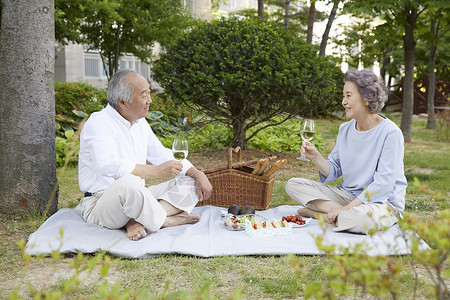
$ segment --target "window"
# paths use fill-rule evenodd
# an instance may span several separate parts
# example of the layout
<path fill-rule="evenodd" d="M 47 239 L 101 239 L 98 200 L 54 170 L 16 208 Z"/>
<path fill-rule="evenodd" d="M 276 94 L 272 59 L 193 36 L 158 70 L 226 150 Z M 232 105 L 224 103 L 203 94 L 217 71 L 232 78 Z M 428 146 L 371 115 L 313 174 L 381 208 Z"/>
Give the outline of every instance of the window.
<path fill-rule="evenodd" d="M 106 77 L 106 74 L 100 56 L 98 52 L 85 52 L 84 57 L 85 77 Z M 120 58 L 119 63 L 119 70 L 126 69 L 131 69 L 142 75 L 146 78 L 148 78 L 150 73 L 150 66 L 140 61 L 140 59 L 132 55 L 125 55 Z M 105 67 L 108 68 L 108 66 Z"/>
<path fill-rule="evenodd" d="M 101 74 L 103 74 L 103 69 L 102 65 L 101 60 L 98 54 L 94 53 L 85 53 L 84 61 L 85 69 L 85 76 L 88 77 L 101 77 Z"/>

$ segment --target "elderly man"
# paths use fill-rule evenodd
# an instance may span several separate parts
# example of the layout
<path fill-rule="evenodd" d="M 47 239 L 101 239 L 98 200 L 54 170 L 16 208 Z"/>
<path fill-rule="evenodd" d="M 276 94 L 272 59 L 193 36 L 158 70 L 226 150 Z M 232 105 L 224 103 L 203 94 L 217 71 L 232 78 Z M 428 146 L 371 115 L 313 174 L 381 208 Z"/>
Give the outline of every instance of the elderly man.
<path fill-rule="evenodd" d="M 187 160 L 180 162 L 175 160 L 171 150 L 164 147 L 155 135 L 144 117 L 148 115 L 151 99 L 149 85 L 145 78 L 131 70 L 123 70 L 116 73 L 110 80 L 107 93 L 108 101 L 107 107 L 100 111 L 92 114 L 83 127 L 80 138 L 79 165 L 79 187 L 85 194 L 82 204 L 82 216 L 86 222 L 100 225 L 111 229 L 126 228 L 128 237 L 132 240 L 136 240 L 147 235 L 147 231 L 155 231 L 162 227 L 178 226 L 184 224 L 193 224 L 199 221 L 200 216 L 190 213 L 197 202 L 208 199 L 212 191 L 212 187 L 205 174 L 197 169 Z M 145 187 L 145 179 L 158 178 L 173 178 L 178 175 L 185 176 L 181 185 L 172 179 L 155 186 Z"/>

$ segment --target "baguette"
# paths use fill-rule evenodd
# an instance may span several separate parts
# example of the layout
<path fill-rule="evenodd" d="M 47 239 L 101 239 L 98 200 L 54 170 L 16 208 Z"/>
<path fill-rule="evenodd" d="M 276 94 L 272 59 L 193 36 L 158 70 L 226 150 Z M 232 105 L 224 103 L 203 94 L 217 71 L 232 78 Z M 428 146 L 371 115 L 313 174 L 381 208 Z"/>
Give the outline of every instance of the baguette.
<path fill-rule="evenodd" d="M 275 173 L 277 171 L 287 163 L 287 161 L 286 159 L 282 159 L 277 161 L 273 164 L 272 165 L 268 170 L 261 175 L 263 177 L 268 177 Z"/>
<path fill-rule="evenodd" d="M 252 170 L 252 175 L 256 175 L 258 173 L 262 166 L 264 162 L 264 160 L 267 160 L 264 158 L 259 160 L 258 161 L 253 171 Z"/>
<path fill-rule="evenodd" d="M 259 176 L 263 174 L 269 165 L 270 158 L 269 160 L 269 158 L 265 158 L 263 163 L 261 167 L 257 173 L 256 175 L 260 175 Z"/>

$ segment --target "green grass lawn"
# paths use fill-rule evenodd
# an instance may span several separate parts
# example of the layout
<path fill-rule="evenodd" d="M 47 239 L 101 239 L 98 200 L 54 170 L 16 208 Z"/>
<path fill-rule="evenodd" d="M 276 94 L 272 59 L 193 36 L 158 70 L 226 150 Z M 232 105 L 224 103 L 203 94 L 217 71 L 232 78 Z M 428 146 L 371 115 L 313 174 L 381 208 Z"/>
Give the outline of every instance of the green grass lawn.
<path fill-rule="evenodd" d="M 336 259 L 332 256 L 251 256 L 203 258 L 181 255 L 162 255 L 152 259 L 140 260 L 111 258 L 114 262 L 107 275 L 98 283 L 100 264 L 90 273 L 84 271 L 81 275 L 82 280 L 71 290 L 61 279 L 73 274 L 73 266 L 77 256 L 65 255 L 61 259 L 43 258 L 24 258 L 16 242 L 27 237 L 38 228 L 45 219 L 35 216 L 23 219 L 7 218 L 2 222 L 0 248 L 0 276 L 5 282 L 0 289 L 0 299 L 7 298 L 14 288 L 23 294 L 28 290 L 27 281 L 36 288 L 45 291 L 65 291 L 64 298 L 89 299 L 99 295 L 101 283 L 106 281 L 120 290 L 135 291 L 144 298 L 165 299 L 295 299 L 305 297 L 305 288 L 312 283 L 318 283 L 325 280 L 326 271 L 335 266 Z M 409 184 L 407 191 L 406 211 L 430 222 L 440 222 L 436 218 L 436 212 L 449 208 L 450 175 L 449 142 L 438 140 L 438 132 L 425 129 L 425 120 L 413 120 L 412 142 L 405 145 L 405 171 Z M 395 276 L 400 293 L 396 296 L 401 299 L 410 298 L 416 288 L 416 298 L 434 298 L 431 280 L 426 268 L 418 266 L 415 274 L 410 266 L 411 256 L 387 257 L 394 264 L 404 266 L 400 273 Z M 81 198 L 81 193 L 78 188 L 76 167 L 69 167 L 64 170 L 58 170 L 59 192 L 59 207 L 75 207 Z M 324 155 L 331 151 L 341 120 L 318 119 L 316 124 L 324 140 Z M 287 204 L 296 204 L 285 194 L 284 185 L 288 179 L 299 174 L 282 173 L 275 182 L 272 198 L 272 206 Z M 416 177 L 431 190 L 441 195 L 440 200 L 429 193 L 424 193 L 411 184 Z M 367 296 L 366 292 L 356 285 L 352 285 L 353 290 L 361 297 Z M 82 258 L 89 261 L 94 256 L 86 255 Z M 391 298 L 386 292 L 380 298 Z M 311 164 L 303 168 L 313 168 Z M 121 292 L 112 293 L 118 296 Z M 415 279 L 418 275 L 417 286 Z"/>

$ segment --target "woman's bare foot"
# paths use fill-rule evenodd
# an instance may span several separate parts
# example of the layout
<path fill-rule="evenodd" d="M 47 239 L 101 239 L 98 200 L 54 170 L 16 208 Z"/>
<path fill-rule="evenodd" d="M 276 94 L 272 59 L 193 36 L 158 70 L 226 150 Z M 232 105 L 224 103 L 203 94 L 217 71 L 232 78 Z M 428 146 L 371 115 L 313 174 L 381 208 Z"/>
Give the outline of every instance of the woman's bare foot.
<path fill-rule="evenodd" d="M 162 227 L 170 227 L 182 225 L 187 224 L 193 224 L 197 223 L 200 219 L 200 216 L 196 214 L 188 214 L 184 212 L 182 213 L 171 216 L 167 216 L 165 221 Z"/>
<path fill-rule="evenodd" d="M 321 212 L 315 211 L 309 208 L 301 208 L 297 210 L 297 212 L 300 216 L 307 217 L 311 217 L 317 219 L 323 218 L 326 222 L 327 218 L 326 217 L 327 214 Z"/>
<path fill-rule="evenodd" d="M 127 236 L 128 236 L 130 240 L 136 241 L 140 239 L 141 237 L 145 237 L 147 234 L 145 229 L 143 225 L 133 219 L 129 219 L 131 220 L 125 225 L 127 232 Z"/>

